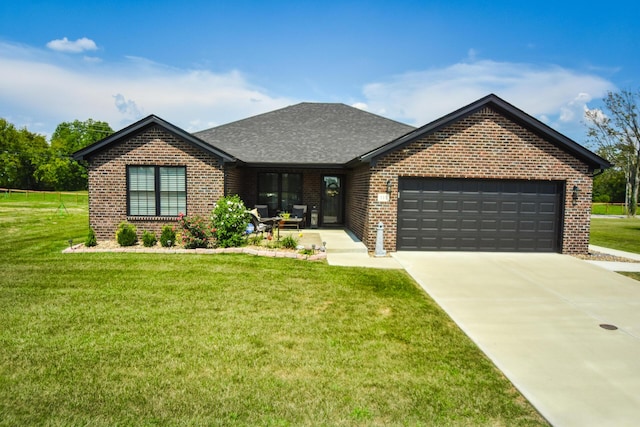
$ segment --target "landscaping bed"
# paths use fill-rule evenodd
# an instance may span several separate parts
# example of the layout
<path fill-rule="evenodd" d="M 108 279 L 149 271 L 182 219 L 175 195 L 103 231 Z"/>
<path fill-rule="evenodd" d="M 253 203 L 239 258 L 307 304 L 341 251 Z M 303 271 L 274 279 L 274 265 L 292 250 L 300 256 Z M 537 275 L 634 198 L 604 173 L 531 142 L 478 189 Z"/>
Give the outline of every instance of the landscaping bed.
<path fill-rule="evenodd" d="M 115 241 L 100 241 L 94 246 L 88 247 L 83 243 L 70 246 L 62 251 L 66 253 L 105 252 L 163 253 L 200 254 L 213 254 L 238 253 L 259 256 L 296 259 L 314 261 L 321 261 L 327 258 L 318 233 L 298 233 L 297 237 L 293 237 L 293 233 L 282 232 L 282 237 L 291 236 L 299 242 L 296 249 L 278 247 L 277 240 L 264 239 L 264 243 L 260 245 L 249 245 L 240 247 L 222 248 L 208 248 L 186 249 L 181 246 L 164 247 L 158 244 L 151 247 L 146 247 L 139 242 L 131 246 L 121 246 Z"/>
<path fill-rule="evenodd" d="M 608 254 L 599 252 L 592 251 L 585 255 L 573 255 L 580 259 L 592 261 L 599 261 L 618 262 L 635 263 L 639 263 L 640 261 Z"/>

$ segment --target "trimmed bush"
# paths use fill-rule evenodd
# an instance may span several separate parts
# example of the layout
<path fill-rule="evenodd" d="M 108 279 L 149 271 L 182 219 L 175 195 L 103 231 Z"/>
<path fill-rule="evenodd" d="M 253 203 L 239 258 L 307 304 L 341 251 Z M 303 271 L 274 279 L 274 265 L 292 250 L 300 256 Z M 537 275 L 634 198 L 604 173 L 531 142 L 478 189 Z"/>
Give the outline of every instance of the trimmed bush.
<path fill-rule="evenodd" d="M 157 239 L 155 233 L 145 230 L 142 235 L 142 240 L 144 248 L 145 247 L 152 247 L 156 245 L 157 241 Z"/>
<path fill-rule="evenodd" d="M 175 246 L 176 242 L 176 235 L 174 227 L 170 225 L 166 225 L 162 227 L 160 239 L 160 243 L 162 247 L 168 247 Z"/>
<path fill-rule="evenodd" d="M 126 222 L 122 222 L 119 226 L 116 235 L 116 240 L 120 246 L 132 246 L 136 244 L 138 240 L 137 235 L 137 230 L 135 226 L 131 224 Z"/>
<path fill-rule="evenodd" d="M 87 238 L 85 242 L 85 246 L 88 247 L 93 247 L 97 245 L 97 241 L 96 237 L 95 232 L 92 227 L 91 229 L 90 227 L 89 232 Z"/>
<path fill-rule="evenodd" d="M 180 214 L 179 217 L 179 221 L 182 231 L 182 241 L 184 248 L 188 249 L 203 248 L 208 248 L 212 233 L 210 229 L 210 224 L 207 223 L 205 219 L 199 216 L 187 217 Z"/>
<path fill-rule="evenodd" d="M 218 247 L 235 247 L 243 245 L 245 242 L 244 236 L 250 216 L 244 204 L 241 200 L 238 195 L 234 195 L 220 198 L 217 203 L 212 213 L 212 220 Z"/>

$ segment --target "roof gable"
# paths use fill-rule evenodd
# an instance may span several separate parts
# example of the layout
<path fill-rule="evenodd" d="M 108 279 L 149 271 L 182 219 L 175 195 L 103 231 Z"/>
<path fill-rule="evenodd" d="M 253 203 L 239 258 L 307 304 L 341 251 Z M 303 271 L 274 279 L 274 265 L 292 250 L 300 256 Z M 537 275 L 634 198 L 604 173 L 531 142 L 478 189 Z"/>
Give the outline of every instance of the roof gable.
<path fill-rule="evenodd" d="M 299 165 L 303 166 L 324 165 L 343 165 L 355 158 L 411 131 L 416 128 L 344 104 L 330 103 L 302 103 L 195 133 L 194 135 L 213 146 L 218 147 L 246 163 L 253 165 Z"/>
<path fill-rule="evenodd" d="M 528 114 L 505 101 L 494 94 L 490 94 L 474 102 L 413 131 L 359 157 L 358 161 L 375 163 L 377 159 L 416 140 L 439 130 L 486 107 L 490 107 L 506 117 L 527 129 L 586 163 L 593 169 L 605 169 L 612 166 L 609 162 L 574 141 L 551 128 Z"/>
<path fill-rule="evenodd" d="M 85 160 L 98 153 L 124 140 L 142 132 L 146 129 L 155 125 L 159 126 L 164 130 L 193 145 L 217 157 L 224 162 L 232 162 L 236 160 L 234 157 L 221 150 L 206 143 L 193 135 L 170 123 L 154 115 L 151 115 L 143 119 L 126 127 L 115 133 L 84 148 L 73 153 L 73 158 L 77 160 Z"/>

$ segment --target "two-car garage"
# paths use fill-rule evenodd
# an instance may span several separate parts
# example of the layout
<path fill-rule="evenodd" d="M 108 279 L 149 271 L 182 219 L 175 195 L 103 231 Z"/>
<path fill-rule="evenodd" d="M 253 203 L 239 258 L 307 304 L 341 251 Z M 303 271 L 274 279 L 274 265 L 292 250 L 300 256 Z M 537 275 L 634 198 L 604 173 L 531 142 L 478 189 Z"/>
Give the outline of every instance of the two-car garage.
<path fill-rule="evenodd" d="M 399 178 L 397 250 L 442 251 L 499 251 L 522 252 L 561 252 L 562 219 L 564 183 L 555 181 L 418 178 Z"/>

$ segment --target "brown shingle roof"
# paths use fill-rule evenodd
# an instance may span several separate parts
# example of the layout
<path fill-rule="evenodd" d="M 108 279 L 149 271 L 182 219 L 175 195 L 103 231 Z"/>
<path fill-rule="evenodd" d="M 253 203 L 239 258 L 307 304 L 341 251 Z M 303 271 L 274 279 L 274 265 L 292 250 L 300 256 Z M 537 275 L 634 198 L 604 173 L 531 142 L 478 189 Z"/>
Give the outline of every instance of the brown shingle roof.
<path fill-rule="evenodd" d="M 296 165 L 342 165 L 393 140 L 415 129 L 414 127 L 404 124 L 339 103 L 302 103 L 195 133 L 194 136 L 230 154 L 245 163 L 254 164 L 270 163 Z"/>

